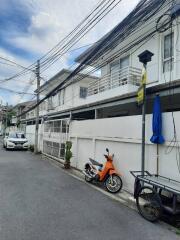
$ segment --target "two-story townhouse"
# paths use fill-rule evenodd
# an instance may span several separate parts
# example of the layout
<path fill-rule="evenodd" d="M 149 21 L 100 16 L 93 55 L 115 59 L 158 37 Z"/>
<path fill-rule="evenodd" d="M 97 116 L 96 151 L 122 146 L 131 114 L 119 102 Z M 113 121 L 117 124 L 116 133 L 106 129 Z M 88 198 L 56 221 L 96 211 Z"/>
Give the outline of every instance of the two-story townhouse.
<path fill-rule="evenodd" d="M 60 83 L 64 84 L 62 89 L 53 96 L 49 97 L 46 101 L 42 102 L 39 107 L 40 122 L 39 133 L 39 149 L 45 154 L 55 157 L 59 160 L 64 158 L 65 147 L 65 143 L 68 139 L 69 135 L 69 124 L 72 119 L 71 110 L 74 106 L 84 105 L 84 102 L 87 96 L 88 83 L 93 81 L 97 81 L 98 77 L 81 74 L 78 75 L 74 78 L 67 82 L 64 82 L 66 78 L 70 75 L 71 71 L 69 70 L 63 69 L 59 72 L 49 80 L 40 86 L 39 92 L 41 96 L 45 96 Z M 31 116 L 31 111 L 26 116 L 26 136 L 31 139 L 31 144 L 35 143 L 34 142 L 35 132 L 35 115 Z M 88 116 L 85 116 L 85 118 L 94 118 L 94 112 L 89 112 Z M 83 115 L 78 118 L 83 119 Z M 82 78 L 82 80 L 79 79 Z"/>
<path fill-rule="evenodd" d="M 142 65 L 139 61 L 138 55 L 145 50 L 151 51 L 154 55 L 147 67 L 148 82 L 147 87 L 146 149 L 146 157 L 145 168 L 151 172 L 155 173 L 157 165 L 157 157 L 159 160 L 159 173 L 166 176 L 179 179 L 180 170 L 178 168 L 180 160 L 177 153 L 179 149 L 176 143 L 179 139 L 180 128 L 177 123 L 180 118 L 180 105 L 179 101 L 180 91 L 180 56 L 179 52 L 180 48 L 179 33 L 180 28 L 179 23 L 179 1 L 165 0 L 141 0 L 135 9 L 121 22 L 101 39 L 77 58 L 76 61 L 90 71 L 86 70 L 87 73 L 92 73 L 92 68 L 102 72 L 100 78 L 92 78 L 88 77 L 86 82 L 86 76 L 78 77 L 74 77 L 69 85 L 64 84 L 59 93 L 52 97 L 46 102 L 48 111 L 43 116 L 45 120 L 44 129 L 44 138 L 46 142 L 50 139 L 49 143 L 44 143 L 43 151 L 55 156 L 61 157 L 61 151 L 63 154 L 64 144 L 61 148 L 58 144 L 63 143 L 60 139 L 63 135 L 55 137 L 56 131 L 64 132 L 68 130 L 68 136 L 73 143 L 73 153 L 72 166 L 82 169 L 89 157 L 93 157 L 103 161 L 102 155 L 107 146 L 115 155 L 114 161 L 115 165 L 123 175 L 124 186 L 130 191 L 132 191 L 133 179 L 128 171 L 141 169 L 141 109 L 137 104 L 137 93 L 141 80 L 141 75 Z M 163 133 L 166 141 L 164 145 L 159 148 L 159 156 L 157 156 L 157 148 L 149 141 L 152 134 L 152 113 L 153 101 L 156 94 L 159 94 L 161 98 L 163 114 Z M 65 80 L 68 75 L 68 73 L 63 78 L 52 81 L 52 88 L 47 89 L 51 80 L 39 91 L 44 91 L 45 95 L 50 89 L 54 89 L 60 82 Z M 79 97 L 82 90 L 84 98 Z M 174 147 L 169 151 L 172 141 Z M 67 124 L 62 123 L 66 118 Z M 80 86 L 83 81 L 85 85 Z M 56 119 L 61 122 L 54 122 Z M 176 130 L 176 140 L 174 130 Z M 79 96 L 76 100 L 76 95 Z"/>
<path fill-rule="evenodd" d="M 133 181 L 129 171 L 133 169 L 137 170 L 141 170 L 141 137 L 142 119 L 141 115 L 142 111 L 137 102 L 137 92 L 141 79 L 142 64 L 139 61 L 138 55 L 147 50 L 151 51 L 154 55 L 151 62 L 147 66 L 147 72 L 148 80 L 147 84 L 146 135 L 146 157 L 145 168 L 151 172 L 156 173 L 157 169 L 157 160 L 159 165 L 159 173 L 165 176 L 179 179 L 180 175 L 179 165 L 180 161 L 178 140 L 179 142 L 180 128 L 178 122 L 180 118 L 180 41 L 179 36 L 180 26 L 179 21 L 180 5 L 180 1 L 162 0 L 158 1 L 154 0 L 142 0 L 132 12 L 120 23 L 111 31 L 76 59 L 80 64 L 93 67 L 101 71 L 101 77 L 95 81 L 89 83 L 88 90 L 88 95 L 83 106 L 72 109 L 72 114 L 78 111 L 84 113 L 93 109 L 96 112 L 94 120 L 75 121 L 71 122 L 70 131 L 70 138 L 73 143 L 74 158 L 72 162 L 75 167 L 82 169 L 89 156 L 103 160 L 102 155 L 106 147 L 109 147 L 111 151 L 115 153 L 115 165 L 123 174 L 124 184 L 127 189 L 132 191 Z M 157 149 L 150 141 L 152 134 L 152 114 L 153 102 L 156 94 L 160 94 L 163 114 L 163 132 L 166 142 L 159 149 L 159 153 L 157 153 Z"/>

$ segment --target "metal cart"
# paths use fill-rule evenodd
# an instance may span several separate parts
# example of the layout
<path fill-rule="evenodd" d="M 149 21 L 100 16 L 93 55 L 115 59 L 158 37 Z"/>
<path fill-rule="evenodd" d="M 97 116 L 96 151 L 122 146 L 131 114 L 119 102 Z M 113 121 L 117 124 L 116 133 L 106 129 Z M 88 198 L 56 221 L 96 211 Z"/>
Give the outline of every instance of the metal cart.
<path fill-rule="evenodd" d="M 151 174 L 147 171 L 144 171 L 144 175 L 141 171 L 129 171 L 135 178 L 134 191 L 134 195 L 139 213 L 146 219 L 152 222 L 157 221 L 162 215 L 166 214 L 179 220 L 180 220 L 180 182 L 169 178 L 164 177 L 159 175 Z"/>

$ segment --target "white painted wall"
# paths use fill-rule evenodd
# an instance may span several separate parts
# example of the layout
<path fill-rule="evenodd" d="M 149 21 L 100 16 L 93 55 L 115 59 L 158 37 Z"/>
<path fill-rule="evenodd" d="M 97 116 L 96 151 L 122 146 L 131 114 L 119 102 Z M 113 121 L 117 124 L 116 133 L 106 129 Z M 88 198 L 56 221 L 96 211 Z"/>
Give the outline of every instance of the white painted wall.
<path fill-rule="evenodd" d="M 92 102 L 92 100 L 87 98 L 86 99 L 82 98 L 80 98 L 80 87 L 88 87 L 89 82 L 97 79 L 90 78 L 86 77 L 88 78 L 83 79 L 80 81 L 70 85 L 65 88 L 65 93 L 64 100 L 64 104 L 61 102 L 63 102 L 62 98 L 63 92 L 64 90 L 61 90 L 60 93 L 60 105 L 58 99 L 58 95 L 54 96 L 53 99 L 53 109 L 45 112 L 44 111 L 40 111 L 40 115 L 44 115 L 48 113 L 51 113 L 69 109 L 73 107 L 79 106 L 82 105 L 87 104 L 90 102 Z M 94 103 L 94 100 L 93 101 Z"/>
<path fill-rule="evenodd" d="M 35 143 L 35 125 L 27 125 L 26 128 L 26 134 L 25 132 L 26 137 L 28 140 L 30 145 L 34 145 Z M 39 124 L 39 129 L 38 133 L 40 134 L 38 134 L 39 140 L 38 138 L 39 148 L 38 146 L 39 151 L 42 151 L 43 147 L 43 129 L 44 125 L 43 124 Z"/>
<path fill-rule="evenodd" d="M 105 148 L 108 147 L 111 153 L 115 153 L 114 163 L 117 169 L 122 175 L 125 188 L 131 192 L 133 191 L 134 180 L 128 171 L 133 170 L 141 170 L 141 124 L 142 116 L 129 116 L 131 117 L 126 117 L 102 119 L 81 121 L 72 121 L 70 129 L 70 138 L 73 143 L 72 149 L 73 153 L 72 165 L 82 170 L 89 157 L 96 158 L 99 162 L 104 162 L 103 154 L 105 153 Z M 160 174 L 164 176 L 179 180 L 180 180 L 180 174 L 178 171 L 176 159 L 176 148 L 174 148 L 170 154 L 167 154 L 167 147 L 172 139 L 173 137 L 173 126 L 171 113 L 163 113 L 163 134 L 166 140 L 165 144 L 159 147 Z M 145 165 L 147 170 L 153 173 L 156 173 L 156 163 L 157 157 L 156 150 L 156 146 L 150 142 L 150 138 L 152 135 L 151 123 L 152 119 L 152 115 L 147 115 L 146 128 L 146 160 Z M 180 112 L 174 113 L 178 137 L 178 141 L 180 141 L 180 127 L 179 123 L 180 119 Z"/>

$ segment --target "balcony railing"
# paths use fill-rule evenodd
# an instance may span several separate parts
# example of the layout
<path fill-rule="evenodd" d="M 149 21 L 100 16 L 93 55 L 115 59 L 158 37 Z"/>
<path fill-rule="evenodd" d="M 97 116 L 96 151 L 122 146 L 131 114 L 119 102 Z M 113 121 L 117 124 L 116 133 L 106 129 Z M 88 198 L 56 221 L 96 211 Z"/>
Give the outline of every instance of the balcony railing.
<path fill-rule="evenodd" d="M 91 82 L 88 87 L 88 96 L 89 96 L 102 92 L 106 91 L 110 89 L 117 88 L 117 87 L 129 84 L 136 86 L 138 86 L 140 85 L 141 75 L 141 69 L 136 68 L 132 67 L 126 67 L 124 68 L 123 68 L 106 75 L 100 79 Z"/>

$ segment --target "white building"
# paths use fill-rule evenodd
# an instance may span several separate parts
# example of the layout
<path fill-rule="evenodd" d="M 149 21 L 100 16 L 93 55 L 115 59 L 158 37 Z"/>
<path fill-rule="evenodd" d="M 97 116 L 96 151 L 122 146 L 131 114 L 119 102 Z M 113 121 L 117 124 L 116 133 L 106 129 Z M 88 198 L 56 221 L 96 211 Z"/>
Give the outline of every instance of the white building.
<path fill-rule="evenodd" d="M 179 149 L 177 143 L 180 138 L 180 128 L 178 123 L 180 119 L 180 46 L 179 33 L 180 29 L 179 22 L 179 2 L 174 6 L 170 0 L 148 0 L 144 5 L 142 0 L 131 14 L 124 20 L 89 49 L 76 59 L 80 64 L 82 63 L 101 70 L 101 78 L 79 75 L 64 85 L 60 92 L 43 103 L 40 114 L 44 124 L 40 129 L 41 133 L 40 148 L 42 151 L 59 159 L 63 155 L 64 143 L 68 137 L 73 143 L 73 154 L 72 165 L 81 170 L 89 157 L 95 158 L 103 162 L 103 154 L 107 146 L 115 155 L 114 163 L 117 168 L 122 174 L 125 188 L 132 192 L 133 190 L 133 179 L 128 171 L 133 170 L 141 170 L 141 108 L 137 106 L 136 97 L 138 88 L 140 84 L 142 64 L 139 62 L 138 55 L 145 50 L 151 51 L 154 55 L 151 62 L 147 65 L 148 80 L 147 87 L 147 110 L 146 133 L 146 157 L 145 168 L 151 172 L 156 174 L 157 162 L 157 157 L 156 146 L 149 141 L 152 134 L 152 110 L 154 97 L 158 93 L 161 98 L 163 114 L 163 134 L 166 141 L 164 145 L 160 146 L 159 153 L 159 173 L 167 177 L 171 177 L 178 180 L 180 179 L 180 157 L 177 153 Z M 45 95 L 52 89 L 65 80 L 69 73 L 67 70 L 63 70 L 52 79 L 41 87 L 40 91 Z M 177 135 L 175 140 L 174 135 L 173 115 L 172 110 L 174 113 L 174 119 Z M 31 124 L 27 128 L 27 134 L 30 129 Z M 168 146 L 175 146 L 172 148 Z"/>
<path fill-rule="evenodd" d="M 39 91 L 42 96 L 45 96 L 60 83 L 64 84 L 64 88 L 54 95 L 50 97 L 40 105 L 40 114 L 39 137 L 39 149 L 45 154 L 50 155 L 59 159 L 64 159 L 65 143 L 69 138 L 69 127 L 71 116 L 71 108 L 82 105 L 87 96 L 88 83 L 92 81 L 97 81 L 97 77 L 82 75 L 84 74 L 79 74 L 74 78 L 66 83 L 63 81 L 70 75 L 71 71 L 63 69 L 51 79 L 41 86 Z M 26 135 L 32 145 L 35 141 L 35 109 L 26 114 L 26 120 L 23 122 L 26 122 Z M 94 118 L 94 113 L 89 115 L 89 118 Z M 80 82 L 79 78 L 83 78 Z"/>

